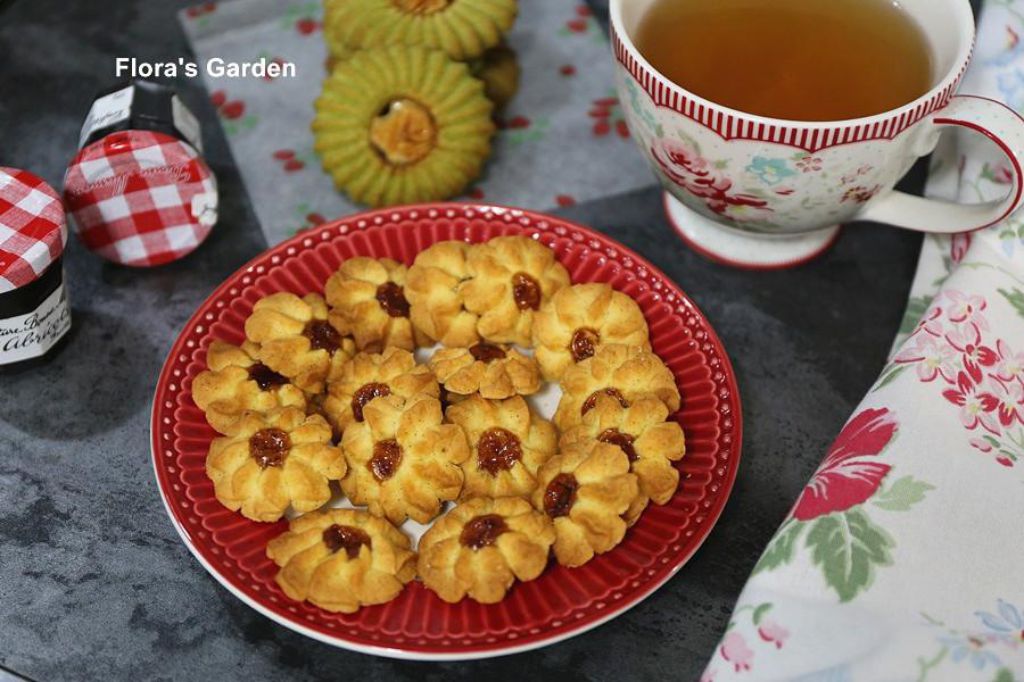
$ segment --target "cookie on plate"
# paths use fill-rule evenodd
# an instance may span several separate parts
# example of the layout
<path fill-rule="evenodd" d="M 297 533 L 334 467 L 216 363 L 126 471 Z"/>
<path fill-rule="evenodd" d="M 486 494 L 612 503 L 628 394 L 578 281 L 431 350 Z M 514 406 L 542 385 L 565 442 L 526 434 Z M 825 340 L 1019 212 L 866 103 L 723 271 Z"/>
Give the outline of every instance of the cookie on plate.
<path fill-rule="evenodd" d="M 650 350 L 648 325 L 640 308 L 633 299 L 604 283 L 589 283 L 569 286 L 557 292 L 535 317 L 533 328 L 533 343 L 537 360 L 546 380 L 558 381 L 569 367 L 592 356 L 599 347 L 608 344 L 635 346 Z"/>
<path fill-rule="evenodd" d="M 274 371 L 256 359 L 258 349 L 248 341 L 240 347 L 220 340 L 214 340 L 207 351 L 207 369 L 200 373 L 192 383 L 192 396 L 195 403 L 204 413 L 209 424 L 220 433 L 229 434 L 241 416 L 250 411 L 265 412 L 281 407 L 294 407 L 304 411 L 306 404 L 306 395 L 284 376 Z"/>
<path fill-rule="evenodd" d="M 319 415 L 306 415 L 303 411 L 293 408 L 281 408 L 268 413 L 248 413 L 239 419 L 231 436 L 217 438 L 211 443 L 206 462 L 206 473 L 213 483 L 216 497 L 226 507 L 256 521 L 270 522 L 279 520 L 290 506 L 299 513 L 318 509 L 332 497 L 328 481 L 341 479 L 347 468 L 340 449 L 331 444 L 331 426 Z"/>
<path fill-rule="evenodd" d="M 304 391 L 314 394 L 320 393 L 329 374 L 336 371 L 350 359 L 355 351 L 354 342 L 328 318 L 328 308 L 323 298 L 315 293 L 301 298 L 293 294 L 283 292 L 270 295 L 258 300 L 245 324 L 247 340 L 259 345 L 258 359 L 269 368 L 286 377 Z"/>
<path fill-rule="evenodd" d="M 521 236 L 501 236 L 475 246 L 468 256 L 467 263 L 471 279 L 465 284 L 465 308 L 479 316 L 477 331 L 482 338 L 493 343 L 511 343 L 523 346 L 530 346 L 533 320 L 536 314 L 558 290 L 570 284 L 568 272 L 556 259 L 553 250 L 533 239 Z"/>
<path fill-rule="evenodd" d="M 443 424 L 440 402 L 436 398 L 419 395 L 407 401 L 395 394 L 372 401 L 364 407 L 364 421 L 354 423 L 345 430 L 341 445 L 349 466 L 348 473 L 341 482 L 342 490 L 354 505 L 367 505 L 370 513 L 383 516 L 398 525 L 410 518 L 420 523 L 428 523 L 440 513 L 443 502 L 456 499 L 461 492 L 464 476 L 460 465 L 471 455 L 464 431 L 455 424 Z"/>
<path fill-rule="evenodd" d="M 544 571 L 555 535 L 551 521 L 522 498 L 511 497 L 498 499 L 476 498 L 463 501 L 436 522 L 422 537 L 419 544 L 418 572 L 425 585 L 446 602 L 455 603 L 467 596 L 481 603 L 498 603 L 516 580 L 527 581 L 537 578 Z"/>
<path fill-rule="evenodd" d="M 626 520 L 632 526 L 650 500 L 659 505 L 667 503 L 677 489 L 680 475 L 673 463 L 680 460 L 685 454 L 685 434 L 677 421 L 667 421 L 670 412 L 663 402 L 653 397 L 641 398 L 624 409 L 614 400 L 601 400 L 583 418 L 581 423 L 562 434 L 558 447 L 564 450 L 598 441 L 618 446 L 627 456 L 631 464 L 630 470 L 637 476 L 640 494 L 624 515 Z"/>
<path fill-rule="evenodd" d="M 511 101 L 518 89 L 520 77 L 520 68 L 515 51 L 508 46 L 503 44 L 489 50 L 471 64 L 471 69 L 475 76 L 484 82 L 485 94 L 494 102 L 496 111 L 501 111 Z"/>
<path fill-rule="evenodd" d="M 580 566 L 588 561 L 596 554 L 607 552 L 621 542 L 628 527 L 622 516 L 639 495 L 637 476 L 629 472 L 630 463 L 625 453 L 617 446 L 601 442 L 590 442 L 564 451 L 548 460 L 540 469 L 537 488 L 533 496 L 533 505 L 552 519 L 556 533 L 554 552 L 559 564 L 571 567 Z"/>
<path fill-rule="evenodd" d="M 362 422 L 366 406 L 376 398 L 393 395 L 406 399 L 422 394 L 437 398 L 440 390 L 436 379 L 427 366 L 418 364 L 411 352 L 391 346 L 382 353 L 359 353 L 329 381 L 328 394 L 322 404 L 322 410 L 339 434 L 353 423 Z"/>
<path fill-rule="evenodd" d="M 427 343 L 426 338 L 415 333 L 409 317 L 410 307 L 404 293 L 406 267 L 394 260 L 383 258 L 356 257 L 344 261 L 340 267 L 327 281 L 325 288 L 326 301 L 331 306 L 330 315 L 332 319 L 337 318 L 337 326 L 348 330 L 354 338 L 357 350 L 377 352 L 392 346 L 408 350 Z"/>
<path fill-rule="evenodd" d="M 305 514 L 291 521 L 288 530 L 270 541 L 267 546 L 267 556 L 281 568 L 274 579 L 290 599 L 308 602 L 331 612 L 353 613 L 363 606 L 386 603 L 396 597 L 415 576 L 416 556 L 411 549 L 410 539 L 385 520 L 360 510 L 332 509 Z"/>
<path fill-rule="evenodd" d="M 538 468 L 556 452 L 558 436 L 553 424 L 533 413 L 524 397 L 516 396 L 503 400 L 488 400 L 477 394 L 448 407 L 446 414 L 448 420 L 462 427 L 468 439 L 472 455 L 463 465 L 465 480 L 462 497 L 484 496 L 493 498 L 511 496 L 529 497 L 535 489 Z"/>
<path fill-rule="evenodd" d="M 532 395 L 541 389 L 540 373 L 536 360 L 507 345 L 498 345 L 481 342 L 466 348 L 441 348 L 434 353 L 428 363 L 440 383 L 448 393 L 465 396 L 477 393 L 487 399 L 502 399 L 517 395 Z"/>
<path fill-rule="evenodd" d="M 654 397 L 660 400 L 674 413 L 680 406 L 680 397 L 673 374 L 655 354 L 640 347 L 608 344 L 600 346 L 593 356 L 570 367 L 565 373 L 560 383 L 563 393 L 553 420 L 562 432 L 580 423 L 584 415 L 593 408 L 599 400 L 611 400 L 624 407 L 643 397 Z"/>
<path fill-rule="evenodd" d="M 439 242 L 420 252 L 408 272 L 405 294 L 411 305 L 410 317 L 415 328 L 433 340 L 450 347 L 467 347 L 477 343 L 480 339 L 476 329 L 478 316 L 465 308 L 465 286 L 470 277 L 467 259 L 472 247 L 464 242 L 451 240 Z"/>

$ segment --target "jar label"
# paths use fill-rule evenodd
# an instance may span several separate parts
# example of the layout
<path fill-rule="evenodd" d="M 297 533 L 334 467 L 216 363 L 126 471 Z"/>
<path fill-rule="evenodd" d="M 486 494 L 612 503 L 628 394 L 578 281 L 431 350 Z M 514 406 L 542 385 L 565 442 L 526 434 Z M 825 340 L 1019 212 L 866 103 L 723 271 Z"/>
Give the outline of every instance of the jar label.
<path fill-rule="evenodd" d="M 109 94 L 96 100 L 93 104 L 82 127 L 79 142 L 79 149 L 83 146 L 91 134 L 95 131 L 121 122 L 128 119 L 131 115 L 131 109 L 134 96 L 134 87 L 130 85 L 122 89 Z"/>
<path fill-rule="evenodd" d="M 65 288 L 62 283 L 32 312 L 16 317 L 0 319 L 0 365 L 10 364 L 44 355 L 55 344 L 67 333 L 71 325 L 71 317 Z"/>

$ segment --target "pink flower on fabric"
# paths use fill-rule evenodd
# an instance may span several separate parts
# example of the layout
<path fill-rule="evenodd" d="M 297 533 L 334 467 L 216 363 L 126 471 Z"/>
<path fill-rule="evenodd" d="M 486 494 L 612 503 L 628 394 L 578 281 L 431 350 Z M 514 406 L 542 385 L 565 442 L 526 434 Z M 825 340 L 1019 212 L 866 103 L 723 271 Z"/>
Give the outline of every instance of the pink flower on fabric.
<path fill-rule="evenodd" d="M 1004 381 L 1020 380 L 1024 379 L 1024 351 L 1020 352 L 1014 353 L 1009 345 L 1004 340 L 1000 339 L 997 343 L 996 349 L 999 360 L 995 371 L 997 376 Z"/>
<path fill-rule="evenodd" d="M 852 417 L 837 437 L 821 466 L 804 489 L 793 510 L 793 517 L 804 522 L 833 512 L 843 511 L 864 502 L 873 495 L 890 469 L 890 465 L 870 459 L 877 456 L 888 444 L 898 429 L 895 417 L 887 408 L 878 409 L 870 408 Z"/>
<path fill-rule="evenodd" d="M 945 338 L 952 347 L 963 354 L 963 364 L 974 383 L 981 383 L 983 376 L 982 367 L 990 367 L 995 364 L 998 359 L 997 353 L 987 346 L 981 345 L 981 336 L 976 326 L 968 323 L 948 333 Z"/>
<path fill-rule="evenodd" d="M 998 416 L 999 422 L 1005 427 L 1011 426 L 1015 421 L 1024 424 L 1024 386 L 1017 382 L 1005 383 L 995 379 L 989 383 L 991 390 L 979 395 L 980 402 L 985 412 L 995 412 Z"/>
<path fill-rule="evenodd" d="M 940 375 L 947 382 L 952 383 L 955 379 L 957 370 L 955 361 L 957 357 L 956 351 L 949 345 L 928 334 L 915 336 L 907 342 L 897 355 L 893 358 L 894 362 L 902 364 L 916 364 L 917 377 L 924 382 L 930 382 Z"/>
<path fill-rule="evenodd" d="M 993 449 L 992 445 L 987 441 L 981 438 L 971 438 L 969 442 L 973 447 L 977 449 L 983 453 L 990 453 Z"/>
<path fill-rule="evenodd" d="M 714 682 L 718 671 L 709 669 L 705 670 L 700 678 L 699 682 Z"/>
<path fill-rule="evenodd" d="M 965 371 L 961 371 L 957 376 L 956 388 L 945 389 L 942 394 L 948 401 L 960 407 L 960 417 L 962 425 L 970 431 L 980 426 L 997 436 L 1002 432 L 991 410 L 987 410 L 975 384 Z"/>
<path fill-rule="evenodd" d="M 723 638 L 720 648 L 720 653 L 724 660 L 733 664 L 734 670 L 738 672 L 750 670 L 754 654 L 747 644 L 745 638 L 739 633 L 734 631 L 726 634 Z"/>
<path fill-rule="evenodd" d="M 970 247 L 972 240 L 971 233 L 959 233 L 953 235 L 951 239 L 951 254 L 950 252 L 951 261 L 955 264 L 959 264 L 963 259 Z"/>
<path fill-rule="evenodd" d="M 769 619 L 765 619 L 758 628 L 758 634 L 764 642 L 774 643 L 777 649 L 781 649 L 786 640 L 789 636 L 789 631 L 777 623 Z"/>
<path fill-rule="evenodd" d="M 987 324 L 984 317 L 979 314 L 986 308 L 987 304 L 984 298 L 978 295 L 971 295 L 955 290 L 947 290 L 942 294 L 949 303 L 946 307 L 947 318 L 953 323 L 960 324 L 972 323 L 977 325 L 978 329 L 987 329 Z"/>

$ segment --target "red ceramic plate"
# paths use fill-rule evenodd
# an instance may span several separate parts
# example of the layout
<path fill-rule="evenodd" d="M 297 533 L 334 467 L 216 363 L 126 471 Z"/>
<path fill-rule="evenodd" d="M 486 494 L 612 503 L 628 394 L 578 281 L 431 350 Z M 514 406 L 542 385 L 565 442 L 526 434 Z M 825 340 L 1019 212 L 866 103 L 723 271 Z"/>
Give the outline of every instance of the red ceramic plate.
<path fill-rule="evenodd" d="M 187 546 L 208 571 L 239 598 L 263 614 L 296 631 L 334 645 L 379 655 L 416 659 L 468 659 L 506 654 L 546 645 L 589 630 L 632 607 L 669 579 L 697 550 L 720 515 L 736 476 L 741 446 L 741 409 L 735 378 L 724 349 L 705 317 L 681 290 L 647 261 L 600 233 L 556 218 L 514 209 L 460 204 L 440 204 L 405 207 L 362 214 L 309 230 L 257 257 L 222 284 L 198 309 L 175 342 L 159 378 L 152 413 L 152 455 L 158 483 L 167 511 Z M 414 581 L 391 603 L 365 608 L 352 615 L 335 614 L 287 599 L 274 581 L 275 565 L 265 557 L 266 542 L 286 529 L 286 522 L 263 524 L 250 521 L 218 504 L 204 469 L 207 448 L 215 434 L 189 396 L 192 379 L 205 368 L 205 352 L 212 339 L 242 342 L 244 321 L 258 298 L 280 290 L 302 294 L 321 290 L 326 280 L 344 259 L 358 255 L 393 258 L 410 265 L 417 253 L 437 241 L 455 239 L 477 242 L 508 233 L 528 235 L 553 248 L 575 282 L 606 282 L 637 300 L 649 323 L 653 348 L 675 374 L 683 399 L 677 418 L 686 432 L 687 454 L 679 463 L 683 480 L 676 495 L 664 506 L 650 506 L 617 548 L 574 570 L 552 564 L 538 580 L 514 586 L 502 603 L 486 606 L 467 599 L 450 606 Z"/>

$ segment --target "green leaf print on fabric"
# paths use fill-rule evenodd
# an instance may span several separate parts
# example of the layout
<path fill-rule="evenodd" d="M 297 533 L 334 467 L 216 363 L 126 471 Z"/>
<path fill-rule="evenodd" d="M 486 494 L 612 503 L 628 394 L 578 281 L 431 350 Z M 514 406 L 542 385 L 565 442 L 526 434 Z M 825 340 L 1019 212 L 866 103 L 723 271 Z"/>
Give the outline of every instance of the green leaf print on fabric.
<path fill-rule="evenodd" d="M 931 303 L 933 297 L 930 295 L 911 297 L 908 302 L 899 330 L 899 334 L 908 334 L 914 330 Z"/>
<path fill-rule="evenodd" d="M 790 561 L 794 554 L 797 542 L 806 524 L 789 519 L 784 526 L 783 530 L 776 534 L 755 566 L 752 573 L 756 574 L 764 570 L 774 569 Z"/>
<path fill-rule="evenodd" d="M 861 509 L 856 508 L 822 517 L 813 522 L 807 540 L 807 545 L 812 551 L 811 558 L 814 565 L 821 566 L 827 584 L 837 592 L 842 602 L 850 601 L 860 592 L 870 586 L 873 580 L 875 567 L 891 565 L 892 561 L 890 550 L 894 547 L 894 541 L 884 529 L 873 524 L 869 517 Z"/>
<path fill-rule="evenodd" d="M 1011 289 L 998 289 L 999 293 L 1012 305 L 1019 316 L 1024 317 L 1024 292 L 1016 288 Z"/>
<path fill-rule="evenodd" d="M 879 491 L 872 499 L 872 503 L 876 506 L 889 511 L 907 511 L 915 504 L 923 500 L 927 491 L 933 490 L 934 486 L 915 479 L 911 476 L 904 476 L 896 481 L 890 486 Z"/>

